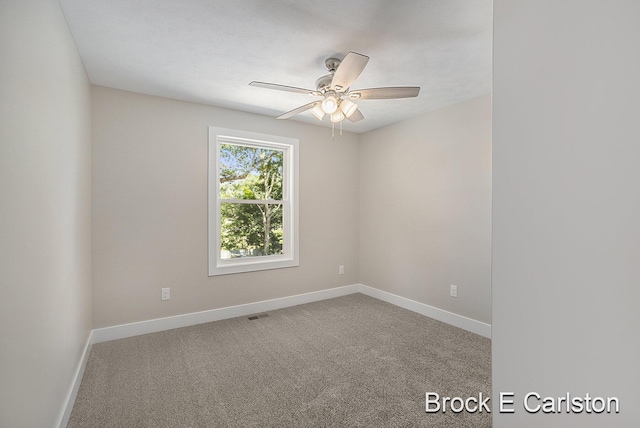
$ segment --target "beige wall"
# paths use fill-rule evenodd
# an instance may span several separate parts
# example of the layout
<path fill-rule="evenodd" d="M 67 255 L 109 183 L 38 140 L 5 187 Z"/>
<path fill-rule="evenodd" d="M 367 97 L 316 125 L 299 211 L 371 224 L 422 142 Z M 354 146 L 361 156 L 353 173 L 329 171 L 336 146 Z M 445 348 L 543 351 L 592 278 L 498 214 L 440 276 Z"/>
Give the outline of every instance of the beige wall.
<path fill-rule="evenodd" d="M 220 108 L 131 93 L 102 87 L 92 87 L 93 113 L 93 324 L 96 328 L 271 299 L 358 283 L 358 216 L 357 201 L 358 183 L 358 137 L 348 133 L 332 142 L 330 129 Z M 207 169 L 208 125 L 296 138 L 300 139 L 300 267 L 241 274 L 207 277 Z M 161 302 L 160 295 L 162 287 L 171 287 L 171 300 Z M 339 264 L 345 265 L 345 275 L 338 275 Z"/>
<path fill-rule="evenodd" d="M 0 427 L 52 427 L 59 421 L 79 362 L 91 328 L 90 241 L 90 85 L 58 2 L 53 0 L 31 1 L 1 1 L 0 9 L 0 282 Z"/>
<path fill-rule="evenodd" d="M 93 87 L 93 246 L 94 328 L 236 305 L 352 284 L 358 282 L 490 324 L 490 99 L 488 95 L 359 136 L 347 133 L 331 142 L 329 129 L 219 108 L 136 94 L 102 87 Z M 300 211 L 301 265 L 297 268 L 215 277 L 207 277 L 207 127 L 211 125 L 300 138 Z M 160 301 L 160 288 L 171 287 L 171 301 Z M 459 298 L 449 298 L 449 283 L 459 285 Z M 337 275 L 338 264 L 345 264 L 346 275 Z"/>
<path fill-rule="evenodd" d="M 360 135 L 360 216 L 360 283 L 483 322 L 491 324 L 490 287 L 491 215 L 491 97 L 486 95 Z M 458 285 L 458 298 L 449 297 L 449 284 Z"/>
<path fill-rule="evenodd" d="M 515 414 L 493 413 L 494 427 L 638 427 L 638 404 L 640 400 L 640 263 L 640 64 L 640 2 L 630 1 L 543 2 L 528 0 L 496 0 L 494 7 L 493 226 L 493 403 L 497 403 L 499 391 L 514 391 L 517 405 Z M 528 414 L 520 403 L 525 394 L 532 391 L 548 397 L 575 396 L 619 397 L 620 414 Z"/>

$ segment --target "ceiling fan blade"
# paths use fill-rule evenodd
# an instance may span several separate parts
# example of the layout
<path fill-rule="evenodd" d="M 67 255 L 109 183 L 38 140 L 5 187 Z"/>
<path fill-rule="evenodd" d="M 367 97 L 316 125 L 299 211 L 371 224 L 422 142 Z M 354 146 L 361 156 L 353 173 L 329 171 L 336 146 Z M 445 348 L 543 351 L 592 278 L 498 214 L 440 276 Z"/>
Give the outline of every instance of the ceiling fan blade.
<path fill-rule="evenodd" d="M 313 90 L 295 87 L 277 84 L 263 82 L 253 81 L 248 84 L 251 86 L 284 91 L 305 94 L 313 95 L 317 95 L 317 92 Z"/>
<path fill-rule="evenodd" d="M 276 118 L 279 119 L 287 119 L 295 115 L 311 109 L 319 102 L 315 102 L 309 103 L 304 105 L 285 113 L 278 117 Z"/>
<path fill-rule="evenodd" d="M 355 109 L 357 110 L 350 116 L 347 118 L 352 122 L 356 122 L 361 120 L 365 118 L 364 117 L 362 113 L 361 113 L 359 109 Z"/>
<path fill-rule="evenodd" d="M 370 88 L 350 91 L 348 94 L 348 98 L 359 99 L 389 99 L 404 98 L 417 97 L 421 87 L 383 87 L 381 88 Z"/>
<path fill-rule="evenodd" d="M 341 62 L 336 71 L 331 83 L 331 88 L 337 91 L 347 90 L 361 73 L 367 64 L 369 60 L 368 56 L 353 52 L 349 52 Z"/>

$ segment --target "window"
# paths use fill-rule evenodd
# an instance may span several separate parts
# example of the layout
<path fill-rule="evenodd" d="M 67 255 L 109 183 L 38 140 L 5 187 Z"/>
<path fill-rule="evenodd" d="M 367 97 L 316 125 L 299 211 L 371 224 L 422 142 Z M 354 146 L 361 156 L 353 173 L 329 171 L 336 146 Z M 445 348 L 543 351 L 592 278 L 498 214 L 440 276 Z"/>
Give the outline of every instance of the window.
<path fill-rule="evenodd" d="M 209 131 L 209 276 L 217 275 L 298 266 L 298 207 L 297 203 L 298 159 L 298 140 L 289 138 L 211 127 Z"/>

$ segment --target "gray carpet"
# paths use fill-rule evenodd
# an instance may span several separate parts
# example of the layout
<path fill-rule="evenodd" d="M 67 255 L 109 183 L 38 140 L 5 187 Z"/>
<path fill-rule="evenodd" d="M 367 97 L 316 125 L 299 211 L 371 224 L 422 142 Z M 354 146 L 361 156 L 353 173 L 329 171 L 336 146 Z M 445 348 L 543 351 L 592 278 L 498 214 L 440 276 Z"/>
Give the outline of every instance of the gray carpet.
<path fill-rule="evenodd" d="M 347 296 L 269 312 L 270 316 L 253 320 L 243 317 L 97 344 L 93 346 L 68 427 L 457 427 L 491 427 L 491 415 L 486 413 L 425 413 L 425 392 L 436 392 L 441 395 L 466 397 L 479 395 L 490 396 L 490 340 L 361 294 Z"/>

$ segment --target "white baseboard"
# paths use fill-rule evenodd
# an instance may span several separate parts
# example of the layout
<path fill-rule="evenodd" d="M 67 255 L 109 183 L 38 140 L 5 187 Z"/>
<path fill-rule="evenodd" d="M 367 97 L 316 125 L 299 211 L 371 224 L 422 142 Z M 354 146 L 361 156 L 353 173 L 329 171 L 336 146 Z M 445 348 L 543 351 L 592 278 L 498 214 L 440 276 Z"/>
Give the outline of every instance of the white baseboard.
<path fill-rule="evenodd" d="M 358 291 L 361 293 L 429 317 L 480 335 L 491 339 L 491 325 L 453 313 L 422 303 L 390 293 L 361 284 L 358 284 Z"/>
<path fill-rule="evenodd" d="M 93 330 L 93 343 L 97 343 L 145 334 L 205 323 L 259 313 L 332 298 L 356 293 L 360 290 L 358 284 L 346 286 L 291 296 L 228 307 L 181 315 L 103 328 Z"/>
<path fill-rule="evenodd" d="M 174 316 L 96 329 L 92 333 L 92 343 L 97 343 L 199 324 L 264 312 L 356 293 L 358 292 L 441 321 L 486 337 L 491 338 L 491 325 L 390 293 L 361 284 L 351 285 L 297 295 L 193 313 Z"/>
<path fill-rule="evenodd" d="M 89 358 L 92 342 L 93 331 L 91 331 L 88 337 L 82 354 L 74 375 L 73 382 L 65 400 L 65 406 L 55 426 L 62 428 L 66 428 L 69 420 L 84 373 Z"/>

